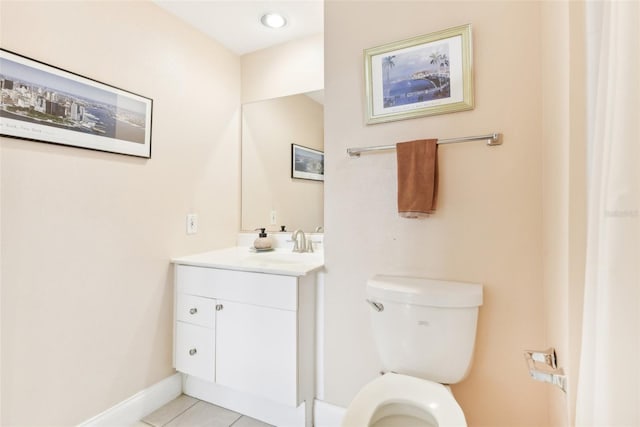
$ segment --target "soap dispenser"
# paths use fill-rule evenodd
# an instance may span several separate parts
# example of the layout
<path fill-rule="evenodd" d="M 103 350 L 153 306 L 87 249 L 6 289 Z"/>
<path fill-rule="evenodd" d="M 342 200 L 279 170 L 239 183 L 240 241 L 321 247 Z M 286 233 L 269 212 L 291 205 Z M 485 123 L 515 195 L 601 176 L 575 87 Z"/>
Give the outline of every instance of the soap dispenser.
<path fill-rule="evenodd" d="M 254 248 L 257 250 L 265 250 L 272 249 L 273 243 L 272 238 L 267 235 L 265 228 L 259 228 L 255 230 L 261 230 L 254 242 Z"/>

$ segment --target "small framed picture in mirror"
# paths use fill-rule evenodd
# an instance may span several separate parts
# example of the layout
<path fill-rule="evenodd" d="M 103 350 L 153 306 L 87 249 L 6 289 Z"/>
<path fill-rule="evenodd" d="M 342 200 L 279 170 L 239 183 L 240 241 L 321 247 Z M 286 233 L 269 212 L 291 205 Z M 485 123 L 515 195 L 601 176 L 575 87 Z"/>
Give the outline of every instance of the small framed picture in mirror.
<path fill-rule="evenodd" d="M 291 144 L 291 177 L 293 178 L 320 181 L 324 181 L 324 153 L 321 151 L 295 144 Z"/>

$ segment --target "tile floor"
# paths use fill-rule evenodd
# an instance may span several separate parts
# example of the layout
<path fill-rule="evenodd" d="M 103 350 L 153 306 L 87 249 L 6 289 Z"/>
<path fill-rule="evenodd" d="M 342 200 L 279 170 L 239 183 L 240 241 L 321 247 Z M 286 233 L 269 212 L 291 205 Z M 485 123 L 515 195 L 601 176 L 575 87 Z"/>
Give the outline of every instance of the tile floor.
<path fill-rule="evenodd" d="M 145 417 L 133 427 L 221 427 L 271 427 L 270 425 L 260 421 L 212 404 L 191 397 L 186 395 L 182 395 Z"/>

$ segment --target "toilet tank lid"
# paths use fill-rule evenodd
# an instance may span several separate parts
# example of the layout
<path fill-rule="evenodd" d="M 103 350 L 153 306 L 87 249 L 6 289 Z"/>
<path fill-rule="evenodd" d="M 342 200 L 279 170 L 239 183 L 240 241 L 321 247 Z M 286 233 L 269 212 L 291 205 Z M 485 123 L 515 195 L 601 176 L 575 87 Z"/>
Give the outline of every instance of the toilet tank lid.
<path fill-rule="evenodd" d="M 477 307 L 482 305 L 482 284 L 460 282 L 423 278 L 398 276 L 376 275 L 369 279 L 367 286 L 367 292 L 368 296 L 376 299 L 417 305 L 437 307 Z"/>

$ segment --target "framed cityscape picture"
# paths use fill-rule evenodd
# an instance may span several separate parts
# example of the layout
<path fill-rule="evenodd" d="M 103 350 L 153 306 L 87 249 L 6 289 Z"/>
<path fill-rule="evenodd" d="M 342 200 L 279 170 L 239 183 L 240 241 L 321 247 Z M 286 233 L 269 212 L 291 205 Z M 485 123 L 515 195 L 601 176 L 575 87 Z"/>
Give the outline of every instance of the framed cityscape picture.
<path fill-rule="evenodd" d="M 294 178 L 304 179 L 320 181 L 324 181 L 324 152 L 294 144 L 291 144 L 291 177 Z"/>
<path fill-rule="evenodd" d="M 367 113 L 366 123 L 371 124 L 474 109 L 472 63 L 472 42 L 471 25 L 469 24 L 364 50 Z"/>
<path fill-rule="evenodd" d="M 151 134 L 152 100 L 148 98 L 93 80 L 0 48 L 0 135 L 5 136 L 147 158 L 151 158 Z"/>

